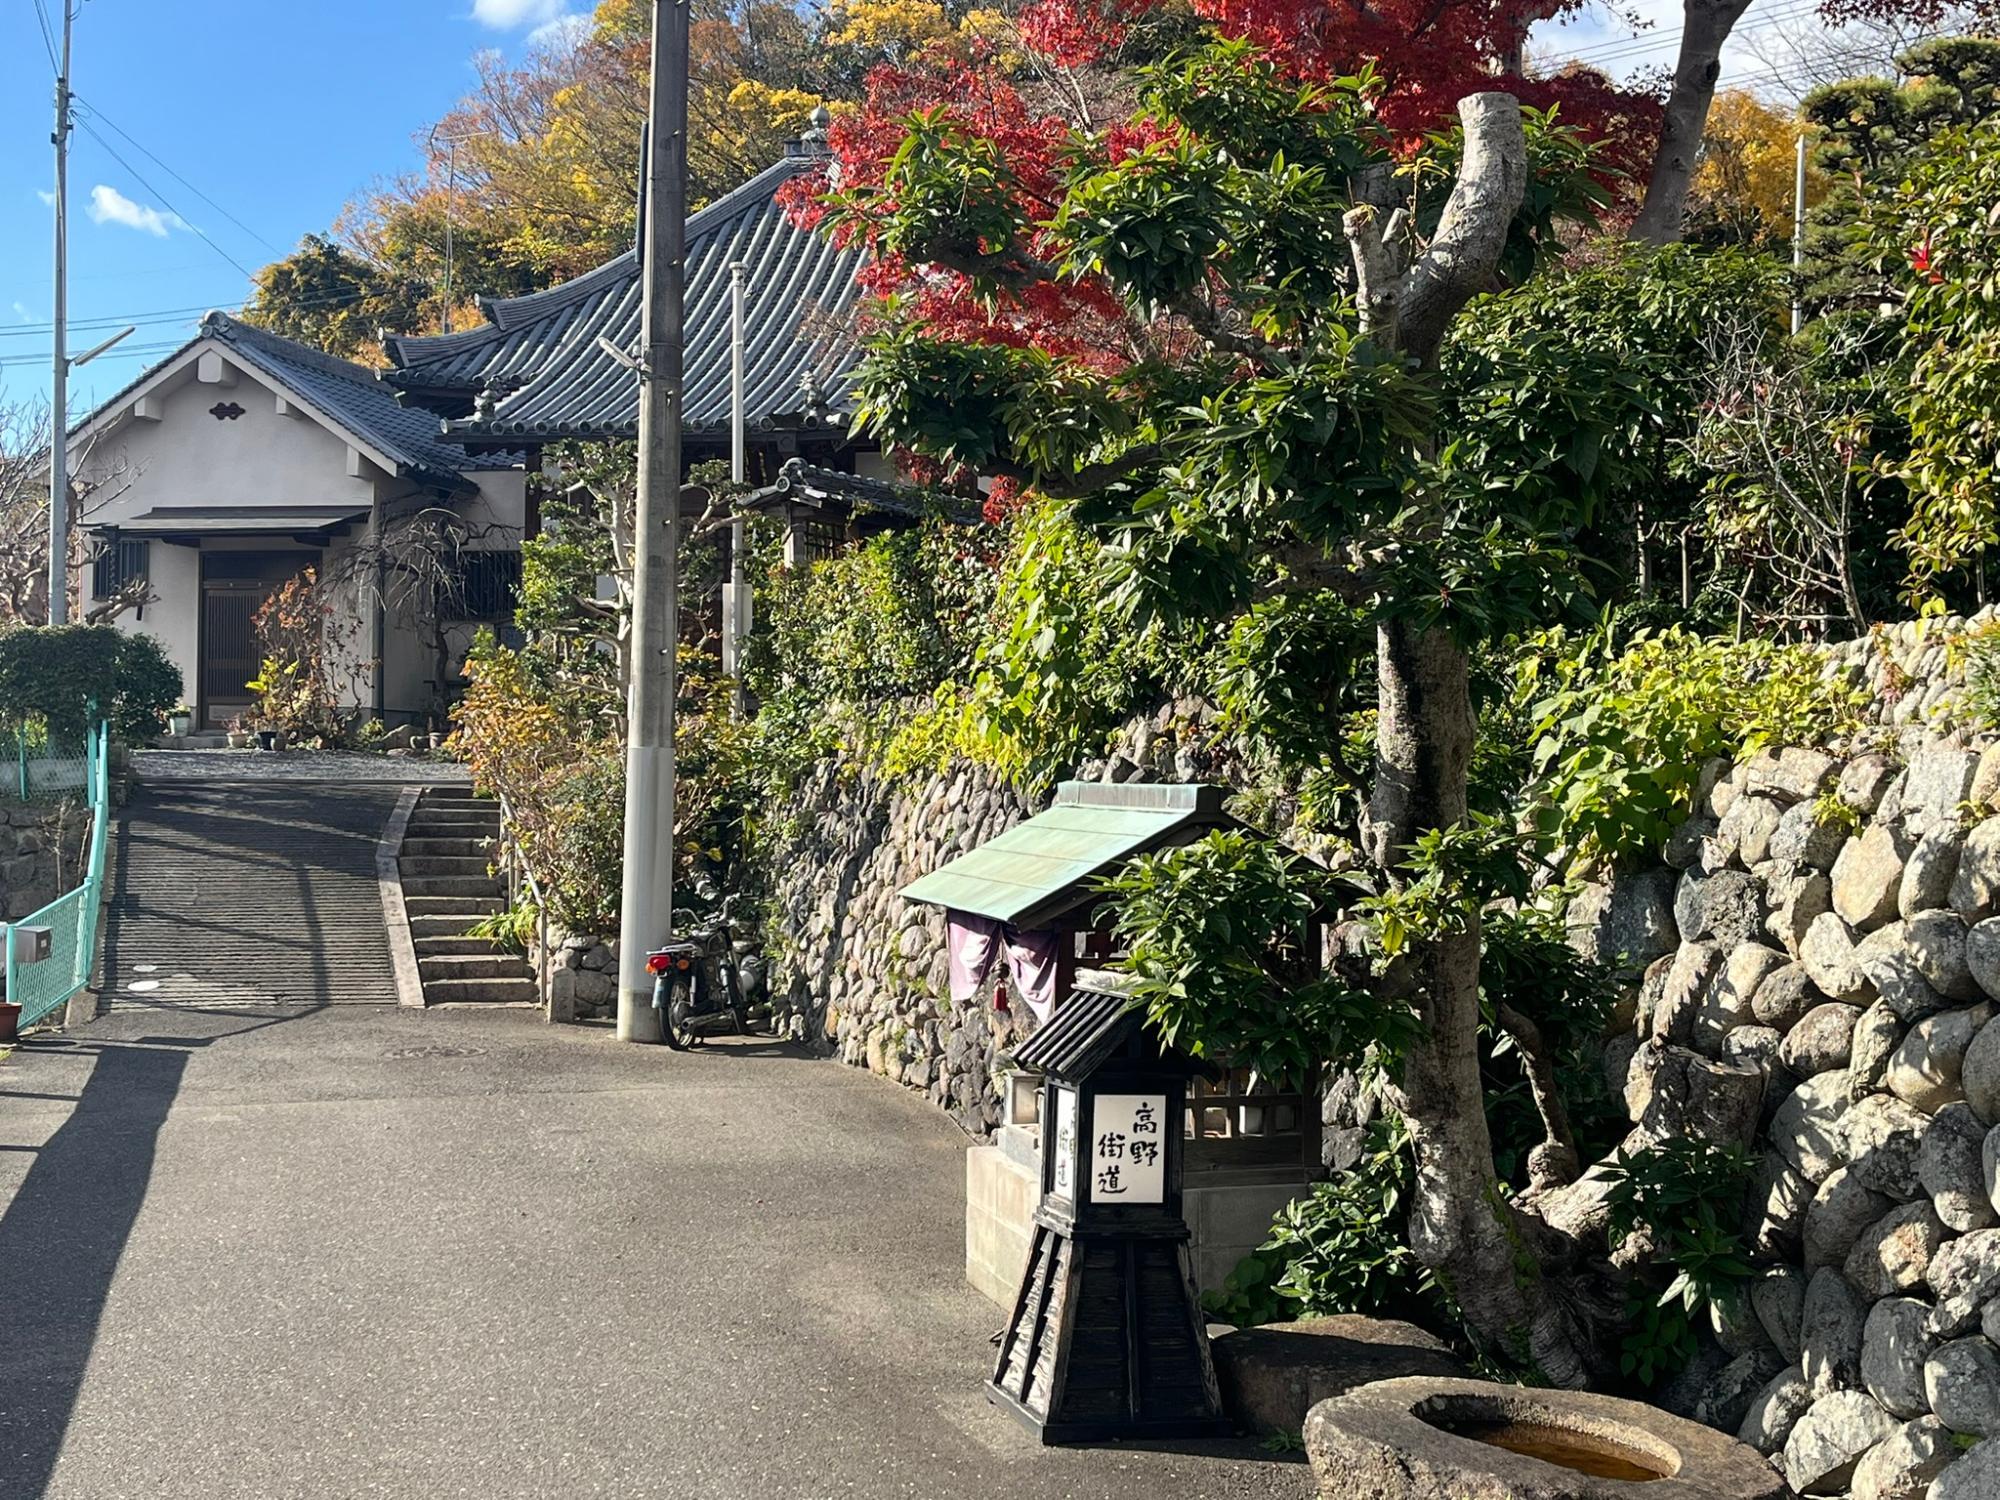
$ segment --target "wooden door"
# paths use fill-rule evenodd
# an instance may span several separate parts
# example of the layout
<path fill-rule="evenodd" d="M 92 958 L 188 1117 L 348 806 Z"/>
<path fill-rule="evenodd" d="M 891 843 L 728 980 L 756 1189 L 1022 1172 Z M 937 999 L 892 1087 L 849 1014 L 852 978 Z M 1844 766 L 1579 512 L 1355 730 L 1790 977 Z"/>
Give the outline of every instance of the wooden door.
<path fill-rule="evenodd" d="M 260 672 L 254 617 L 272 593 L 271 584 L 232 582 L 204 584 L 201 665 L 201 711 L 204 724 L 217 728 L 247 708 L 254 696 L 246 686 Z"/>

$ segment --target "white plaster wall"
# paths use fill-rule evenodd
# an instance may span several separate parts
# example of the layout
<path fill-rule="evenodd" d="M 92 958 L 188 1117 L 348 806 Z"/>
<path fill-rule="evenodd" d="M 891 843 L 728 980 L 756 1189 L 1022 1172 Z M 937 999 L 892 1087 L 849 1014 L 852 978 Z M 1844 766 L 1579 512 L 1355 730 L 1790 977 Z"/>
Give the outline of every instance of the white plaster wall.
<path fill-rule="evenodd" d="M 197 691 L 197 666 L 199 591 L 199 553 L 193 548 L 166 545 L 155 540 L 148 549 L 149 585 L 159 598 L 139 611 L 125 613 L 114 623 L 126 634 L 148 634 L 157 638 L 182 676 L 181 700 L 192 705 Z"/>
<path fill-rule="evenodd" d="M 278 415 L 279 391 L 255 371 L 235 364 L 233 385 L 202 383 L 192 357 L 151 392 L 161 419 L 140 421 L 127 410 L 110 414 L 102 431 L 79 441 L 72 454 L 80 479 L 99 488 L 84 507 L 84 526 L 120 525 L 158 507 L 350 505 L 392 515 L 433 503 L 411 484 L 364 465 L 364 478 L 347 475 L 348 441 L 308 415 Z M 158 598 L 140 614 L 120 617 L 120 629 L 157 635 L 184 676 L 184 695 L 191 704 L 198 693 L 200 550 L 152 539 L 148 550 L 151 585 Z M 328 635 L 340 652 L 334 683 L 344 703 L 372 715 L 377 701 L 374 628 L 376 604 L 369 581 L 357 576 L 342 591 Z M 433 698 L 434 662 L 407 614 L 389 607 L 384 618 L 380 696 L 385 717 L 392 725 L 426 713 Z M 477 548 L 517 549 L 526 528 L 528 474 L 513 469 L 472 472 L 478 492 L 449 502 L 475 532 Z M 361 521 L 349 536 L 332 540 L 322 564 L 326 576 L 336 576 L 366 533 Z M 288 538 L 205 541 L 206 550 L 291 547 Z M 474 626 L 453 627 L 451 672 L 459 672 Z M 209 409 L 224 401 L 244 408 L 239 417 L 218 420 Z"/>
<path fill-rule="evenodd" d="M 84 525 L 118 524 L 159 506 L 236 505 L 246 506 L 351 504 L 364 509 L 375 499 L 371 480 L 346 475 L 347 442 L 310 417 L 277 415 L 277 391 L 249 370 L 238 368 L 234 386 L 199 383 L 191 365 L 155 392 L 165 406 L 162 421 L 118 418 L 101 435 L 78 443 L 79 474 L 87 481 L 105 480 L 101 494 L 85 500 Z M 218 421 L 208 409 L 226 401 L 242 406 L 242 416 Z"/>

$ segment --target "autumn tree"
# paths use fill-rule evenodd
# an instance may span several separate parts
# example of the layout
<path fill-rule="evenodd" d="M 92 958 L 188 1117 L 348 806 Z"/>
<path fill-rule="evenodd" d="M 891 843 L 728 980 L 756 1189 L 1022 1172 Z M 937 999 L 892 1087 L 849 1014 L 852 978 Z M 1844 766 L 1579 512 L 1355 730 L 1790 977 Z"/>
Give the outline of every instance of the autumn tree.
<path fill-rule="evenodd" d="M 1694 242 L 1779 248 L 1788 244 L 1794 232 L 1796 152 L 1803 125 L 1796 116 L 1773 108 L 1745 89 L 1730 89 L 1718 94 L 1711 109 L 1689 194 L 1686 233 Z M 1816 204 L 1826 191 L 1826 173 L 1813 166 L 1808 173 L 1808 205 Z"/>
<path fill-rule="evenodd" d="M 1378 710 L 1373 782 L 1361 831 L 1375 886 L 1352 942 L 1373 956 L 1350 975 L 1373 999 L 1350 1013 L 1384 1020 L 1384 1033 L 1342 1039 L 1390 1051 L 1391 1097 L 1411 1130 L 1417 1186 L 1408 1235 L 1486 1348 L 1572 1385 L 1593 1375 L 1595 1289 L 1577 1233 L 1576 1154 L 1553 1110 L 1529 1195 L 1512 1200 L 1499 1188 L 1479 1072 L 1483 908 L 1523 876 L 1511 828 L 1469 814 L 1468 774 L 1476 728 L 1469 655 L 1480 641 L 1546 617 L 1577 589 L 1566 537 L 1618 473 L 1603 439 L 1550 442 L 1546 432 L 1620 387 L 1610 360 L 1570 358 L 1558 339 L 1538 340 L 1457 381 L 1443 367 L 1460 311 L 1472 297 L 1530 278 L 1566 223 L 1602 208 L 1601 162 L 1576 131 L 1495 91 L 1465 97 L 1459 126 L 1413 147 L 1386 123 L 1394 88 L 1373 70 L 1309 83 L 1248 43 L 1215 40 L 1146 71 L 1140 112 L 1087 135 L 1037 113 L 1002 82 L 955 72 L 900 129 L 868 110 L 836 131 L 840 187 L 827 204 L 834 232 L 866 237 L 893 292 L 861 376 L 860 425 L 885 443 L 1028 487 L 1061 503 L 1099 540 L 1105 608 L 1144 618 L 1221 617 L 1232 637 L 1309 600 L 1366 612 Z M 1048 677 L 1082 670 L 1051 631 Z M 1222 1054 L 1249 1043 L 1225 1027 L 1197 1039 Z M 1403 1013 L 1417 1022 L 1391 1040 L 1386 1021 Z"/>

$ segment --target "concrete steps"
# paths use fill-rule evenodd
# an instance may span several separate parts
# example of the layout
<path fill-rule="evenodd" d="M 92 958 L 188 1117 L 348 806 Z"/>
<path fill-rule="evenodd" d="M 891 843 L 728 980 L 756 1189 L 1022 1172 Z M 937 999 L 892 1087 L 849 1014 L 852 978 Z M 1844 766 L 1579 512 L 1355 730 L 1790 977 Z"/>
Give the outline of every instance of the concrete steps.
<path fill-rule="evenodd" d="M 412 812 L 397 859 L 425 1003 L 533 1004 L 539 1000 L 535 978 L 524 956 L 497 948 L 490 940 L 468 935 L 468 928 L 506 907 L 505 883 L 491 865 L 502 828 L 498 804 L 473 797 L 469 788 L 426 788 Z"/>

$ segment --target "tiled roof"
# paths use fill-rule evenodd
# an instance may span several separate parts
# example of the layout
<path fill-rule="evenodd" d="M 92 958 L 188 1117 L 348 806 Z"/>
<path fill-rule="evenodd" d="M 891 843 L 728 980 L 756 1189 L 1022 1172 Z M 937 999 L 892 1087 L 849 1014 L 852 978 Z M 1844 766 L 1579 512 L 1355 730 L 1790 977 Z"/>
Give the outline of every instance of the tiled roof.
<path fill-rule="evenodd" d="M 694 215 L 687 221 L 683 421 L 690 429 L 723 429 L 729 420 L 731 265 L 745 266 L 746 405 L 752 427 L 830 424 L 851 407 L 850 378 L 860 359 L 850 328 L 864 253 L 795 226 L 774 199 L 779 187 L 814 163 L 810 155 L 790 156 Z M 444 430 L 461 443 L 512 441 L 536 444 L 566 437 L 631 437 L 637 426 L 638 376 L 599 347 L 600 337 L 622 350 L 637 351 L 640 327 L 641 281 L 637 257 L 629 252 L 574 280 L 530 296 L 483 303 L 488 327 L 444 336 L 389 339 L 390 381 L 420 400 L 424 392 L 491 392 L 471 417 L 446 420 Z"/>
<path fill-rule="evenodd" d="M 937 515 L 964 525 L 980 520 L 980 507 L 961 497 L 905 484 L 851 474 L 806 463 L 795 457 L 786 461 L 773 483 L 746 496 L 738 503 L 740 509 L 759 510 L 791 502 L 846 511 L 876 512 L 915 520 Z"/>
<path fill-rule="evenodd" d="M 443 441 L 433 414 L 404 407 L 373 370 L 327 354 L 213 311 L 201 323 L 200 335 L 217 339 L 266 376 L 411 471 L 443 478 L 456 478 L 469 466 L 464 450 Z"/>

